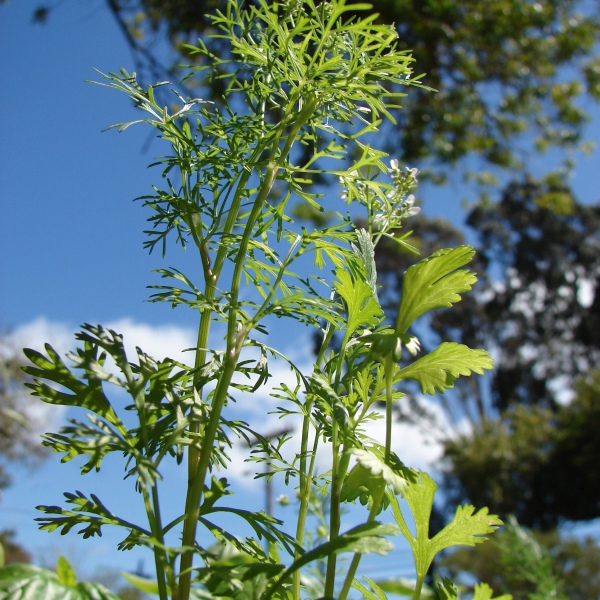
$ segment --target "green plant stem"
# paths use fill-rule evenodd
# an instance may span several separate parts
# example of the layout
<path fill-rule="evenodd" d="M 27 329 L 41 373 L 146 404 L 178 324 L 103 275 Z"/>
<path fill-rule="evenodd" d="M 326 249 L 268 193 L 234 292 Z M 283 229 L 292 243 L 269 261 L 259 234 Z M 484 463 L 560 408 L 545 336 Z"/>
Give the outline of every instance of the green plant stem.
<path fill-rule="evenodd" d="M 160 544 L 164 542 L 161 522 L 160 521 L 160 511 L 158 503 L 158 495 L 156 485 L 152 485 L 152 495 L 149 494 L 146 484 L 142 482 L 142 493 L 151 533 Z M 168 600 L 168 591 L 166 583 L 165 569 L 166 557 L 164 549 L 155 547 L 153 551 L 155 562 L 158 590 L 160 600 Z"/>
<path fill-rule="evenodd" d="M 412 598 L 412 600 L 419 600 L 421 596 L 421 594 L 422 588 L 424 583 L 425 575 L 418 575 L 416 584 L 414 592 Z"/>
<path fill-rule="evenodd" d="M 294 555 L 294 563 L 301 558 L 303 545 L 311 493 L 315 463 L 319 441 L 319 431 L 315 431 L 315 438 L 311 454 L 311 458 L 308 469 L 301 477 L 303 483 L 300 489 L 300 504 L 295 538 L 296 544 L 296 549 Z M 292 598 L 295 600 L 300 600 L 301 573 L 299 569 L 293 572 L 292 587 Z M 304 457 L 307 450 L 307 446 L 303 454 Z"/>
<path fill-rule="evenodd" d="M 134 401 L 138 411 L 140 426 L 140 435 L 146 456 L 151 454 L 148 444 L 148 433 L 146 413 L 146 399 L 144 389 L 139 386 L 130 364 L 123 360 L 120 367 L 126 379 L 129 388 L 133 393 Z M 153 491 L 149 494 L 147 481 L 141 479 L 140 483 L 146 514 L 152 535 L 160 544 L 164 546 L 164 538 L 161 520 L 157 486 L 155 480 L 150 484 Z M 161 600 L 168 600 L 168 593 L 164 569 L 167 559 L 164 549 L 155 547 L 153 552 L 155 560 L 158 590 Z"/>
<path fill-rule="evenodd" d="M 389 463 L 391 452 L 392 422 L 392 410 L 393 394 L 392 390 L 393 380 L 393 375 L 395 364 L 392 355 L 388 354 L 385 358 L 384 366 L 386 389 L 386 425 L 385 456 L 385 462 Z"/>
<path fill-rule="evenodd" d="M 294 556 L 294 562 L 300 558 L 302 545 L 303 545 L 311 491 L 316 454 L 319 436 L 319 432 L 315 431 L 315 440 L 308 469 L 306 465 L 311 421 L 312 401 L 309 400 L 304 408 L 300 456 L 300 502 L 295 539 L 297 546 Z M 323 340 L 315 363 L 317 369 L 320 365 L 332 339 L 336 329 L 329 323 L 326 328 Z M 294 600 L 300 600 L 301 571 L 297 570 L 293 575 L 293 589 L 292 596 Z"/>
<path fill-rule="evenodd" d="M 384 363 L 386 390 L 386 429 L 385 452 L 385 462 L 389 463 L 391 452 L 392 412 L 392 401 L 393 397 L 392 390 L 393 371 L 395 364 L 391 355 L 386 355 Z M 352 583 L 362 557 L 362 553 L 355 553 L 352 560 L 341 591 L 338 600 L 345 600 L 352 586 Z M 373 503 L 367 521 L 369 523 L 373 522 L 381 510 L 383 500 L 385 492 L 385 484 L 382 482 L 381 490 L 378 496 L 373 499 Z"/>
<path fill-rule="evenodd" d="M 339 534 L 341 519 L 340 515 L 341 493 L 342 486 L 346 475 L 350 459 L 350 448 L 344 443 L 341 460 L 340 456 L 340 446 L 338 442 L 338 424 L 334 413 L 332 419 L 332 451 L 333 455 L 332 466 L 332 476 L 330 506 L 330 540 L 336 539 Z M 333 597 L 335 585 L 335 577 L 337 561 L 337 556 L 333 554 L 328 557 L 327 563 L 324 595 L 327 597 Z M 341 345 L 336 368 L 335 390 L 338 391 L 340 387 L 345 350 L 349 340 L 349 333 L 347 332 Z"/>
<path fill-rule="evenodd" d="M 351 455 L 351 447 L 345 441 L 340 458 L 338 455 L 338 460 L 334 460 L 331 489 L 330 508 L 330 541 L 335 540 L 339 535 L 341 520 L 341 491 L 343 483 L 347 473 Z M 328 557 L 327 564 L 324 595 L 332 598 L 334 594 L 337 559 L 337 554 L 332 554 Z"/>
<path fill-rule="evenodd" d="M 198 461 L 193 477 L 188 483 L 188 494 L 186 500 L 186 518 L 184 522 L 182 545 L 194 547 L 197 525 L 200 514 L 200 506 L 206 478 L 211 462 L 214 443 L 218 429 L 221 414 L 242 347 L 249 330 L 242 325 L 238 332 L 239 316 L 238 300 L 245 257 L 255 225 L 275 181 L 280 166 L 286 158 L 297 135 L 316 107 L 316 99 L 311 98 L 301 111 L 288 136 L 282 154 L 277 158 L 277 153 L 285 119 L 281 125 L 272 145 L 271 156 L 265 177 L 246 223 L 236 258 L 232 279 L 227 331 L 227 345 L 223 368 L 214 394 L 208 423 L 203 432 Z M 193 554 L 190 550 L 182 555 L 181 570 L 177 600 L 189 600 Z M 236 196 L 241 203 L 242 193 L 238 185 Z M 240 183 L 247 181 L 247 177 L 243 177 Z"/>
<path fill-rule="evenodd" d="M 201 450 L 195 443 L 190 446 L 188 457 L 188 482 L 185 507 L 185 516 L 183 525 L 182 544 L 191 548 L 195 545 L 195 541 L 201 496 L 203 487 L 199 488 L 196 482 L 199 476 Z M 212 269 L 206 240 L 197 240 L 205 278 L 205 296 L 208 305 L 214 298 L 217 284 L 226 255 L 226 247 L 223 243 L 219 248 Z M 206 362 L 206 351 L 212 318 L 212 310 L 204 309 L 201 315 L 198 332 L 195 361 L 195 369 L 193 385 L 197 393 L 201 393 L 200 384 L 200 369 Z M 236 223 L 243 196 L 243 192 L 251 174 L 246 171 L 240 179 L 224 228 L 223 236 L 230 234 Z M 193 560 L 193 550 L 182 554 L 180 569 L 180 578 L 176 600 L 188 599 L 191 582 L 191 575 L 190 571 Z M 203 434 L 200 423 L 194 423 L 191 427 L 190 434 L 201 440 Z"/>
<path fill-rule="evenodd" d="M 192 480 L 188 482 L 188 492 L 182 544 L 194 546 L 198 519 L 200 515 L 200 505 L 207 473 L 211 463 L 213 447 L 219 425 L 220 417 L 237 363 L 241 349 L 247 333 L 245 328 L 237 332 L 237 301 L 244 259 L 253 226 L 261 211 L 263 195 L 259 194 L 245 229 L 234 270 L 232 288 L 232 297 L 229 314 L 227 336 L 227 347 L 222 370 L 213 398 L 209 420 L 203 431 L 198 463 Z M 188 600 L 191 582 L 191 567 L 194 554 L 190 551 L 182 555 L 178 600 Z M 272 184 L 276 175 L 272 172 L 270 179 Z"/>
<path fill-rule="evenodd" d="M 338 600 L 345 600 L 352 586 L 353 581 L 360 562 L 362 558 L 362 553 L 355 553 L 352 560 L 341 591 L 338 597 Z M 381 506 L 385 492 L 385 485 L 382 484 L 380 493 L 377 498 L 373 498 L 373 503 L 367 519 L 367 523 L 372 523 L 381 510 Z"/>

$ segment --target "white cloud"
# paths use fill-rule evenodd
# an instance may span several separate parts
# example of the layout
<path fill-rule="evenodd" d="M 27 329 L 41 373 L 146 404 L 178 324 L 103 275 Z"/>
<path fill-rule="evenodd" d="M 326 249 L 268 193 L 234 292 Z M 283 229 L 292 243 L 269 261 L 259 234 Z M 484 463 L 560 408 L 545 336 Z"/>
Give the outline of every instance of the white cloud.
<path fill-rule="evenodd" d="M 44 317 L 38 317 L 32 321 L 20 326 L 9 334 L 8 339 L 12 346 L 20 351 L 21 348 L 31 348 L 40 351 L 44 351 L 44 346 L 47 342 L 58 352 L 62 354 L 66 352 L 73 347 L 74 335 L 73 329 L 68 325 L 64 323 L 50 321 Z"/>
<path fill-rule="evenodd" d="M 292 411 L 295 407 L 291 402 L 271 397 L 271 392 L 283 383 L 293 390 L 296 385 L 296 377 L 283 360 L 274 360 L 269 362 L 269 370 L 272 376 L 268 384 L 254 393 L 233 393 L 237 403 L 226 408 L 226 418 L 231 418 L 235 415 L 247 422 L 252 429 L 265 436 L 286 428 L 292 430 L 292 438 L 282 447 L 282 454 L 285 460 L 291 462 L 300 451 L 302 419 L 302 415 L 288 414 L 282 420 L 279 414 L 273 414 L 279 406 Z M 436 466 L 442 456 L 442 446 L 438 438 L 428 433 L 421 427 L 394 419 L 392 427 L 392 449 L 408 467 L 429 471 Z M 226 475 L 244 485 L 250 486 L 254 484 L 253 474 L 262 470 L 262 465 L 247 462 L 250 452 L 245 441 L 240 441 L 228 453 L 231 459 Z M 362 429 L 365 434 L 383 444 L 385 440 L 385 428 L 384 409 L 373 409 L 380 419 L 367 421 Z M 320 440 L 316 465 L 316 472 L 323 473 L 331 469 L 331 445 Z M 456 426 L 450 426 L 442 408 L 436 403 L 424 398 L 428 411 L 433 413 L 437 423 L 441 425 L 445 431 L 456 430 Z M 299 359 L 297 366 L 303 369 L 304 374 L 312 368 L 311 354 L 302 352 L 296 343 L 292 351 Z"/>
<path fill-rule="evenodd" d="M 139 346 L 143 351 L 159 360 L 169 357 L 179 361 L 188 363 L 193 361 L 193 353 L 183 351 L 195 347 L 195 333 L 192 329 L 173 325 L 157 325 L 138 322 L 131 318 L 127 317 L 106 324 L 105 326 L 123 335 L 127 355 L 135 356 L 135 347 Z M 49 320 L 43 317 L 39 317 L 17 328 L 9 334 L 8 339 L 10 346 L 18 349 L 26 347 L 42 351 L 47 342 L 61 355 L 73 350 L 76 344 L 75 336 L 76 330 L 69 324 Z"/>
<path fill-rule="evenodd" d="M 431 436 L 426 433 L 421 427 L 411 424 L 394 420 L 392 425 L 391 448 L 404 463 L 409 467 L 427 471 L 431 469 L 432 465 L 441 458 L 442 449 L 440 444 Z M 382 443 L 385 439 L 385 418 L 375 421 L 371 421 L 365 429 L 367 434 Z M 384 416 L 383 410 L 380 414 Z"/>
<path fill-rule="evenodd" d="M 5 355 L 9 353 L 26 362 L 25 358 L 22 354 L 22 348 L 30 348 L 43 352 L 45 343 L 49 343 L 58 353 L 65 353 L 72 345 L 73 335 L 70 327 L 64 324 L 50 321 L 42 316 L 30 322 L 25 324 L 10 332 L 6 337 L 6 344 L 0 351 Z M 25 415 L 33 435 L 40 435 L 49 431 L 56 431 L 65 419 L 66 407 L 50 405 L 25 392 L 17 398 L 19 410 Z"/>
<path fill-rule="evenodd" d="M 153 325 L 134 321 L 132 318 L 127 317 L 109 323 L 105 326 L 122 335 L 127 355 L 136 356 L 135 348 L 139 347 L 147 354 L 158 360 L 169 358 L 188 364 L 192 364 L 194 359 L 193 352 L 185 351 L 196 346 L 195 332 L 191 329 L 172 325 Z"/>
<path fill-rule="evenodd" d="M 139 346 L 148 354 L 158 359 L 162 359 L 168 356 L 182 362 L 193 360 L 193 354 L 182 350 L 195 346 L 195 333 L 191 329 L 170 325 L 153 325 L 137 322 L 130 318 L 124 318 L 110 323 L 106 326 L 123 335 L 127 354 L 131 357 L 135 356 L 135 347 Z M 0 349 L 4 354 L 8 352 L 19 355 L 22 348 L 31 348 L 44 353 L 44 345 L 48 342 L 62 357 L 76 346 L 75 330 L 71 325 L 61 322 L 51 321 L 44 317 L 38 317 L 12 331 L 6 338 L 7 345 Z M 46 404 L 38 399 L 24 394 L 20 401 L 23 411 L 34 426 L 33 430 L 37 433 L 57 430 L 65 419 L 66 407 Z"/>
<path fill-rule="evenodd" d="M 242 419 L 263 436 L 285 428 L 292 430 L 293 439 L 284 446 L 284 457 L 291 461 L 300 450 L 301 415 L 289 415 L 282 419 L 279 414 L 274 414 L 278 406 L 294 409 L 290 403 L 271 395 L 283 383 L 293 389 L 297 382 L 295 374 L 284 360 L 269 357 L 269 371 L 271 376 L 267 384 L 252 394 L 233 391 L 236 402 L 226 408 L 225 418 Z M 156 359 L 168 357 L 190 364 L 194 353 L 182 351 L 195 346 L 195 332 L 191 329 L 170 325 L 155 325 L 138 322 L 128 317 L 107 323 L 108 327 L 123 335 L 127 353 L 133 357 L 137 345 Z M 415 425 L 394 421 L 392 432 L 392 449 L 408 466 L 425 470 L 441 458 L 441 444 Z M 73 328 L 65 323 L 54 322 L 44 318 L 38 318 L 16 329 L 11 335 L 11 341 L 16 348 L 26 346 L 42 350 L 45 342 L 50 343 L 61 355 L 73 349 L 75 342 Z M 235 443 L 230 452 L 231 464 L 227 470 L 227 475 L 243 484 L 253 485 L 252 475 L 262 467 L 246 461 L 251 451 L 243 440 Z M 28 409 L 38 422 L 44 423 L 44 431 L 56 428 L 64 417 L 64 409 L 30 399 Z M 312 367 L 311 343 L 308 337 L 294 338 L 293 345 L 286 349 L 289 357 L 304 373 L 309 372 Z M 385 436 L 385 419 L 367 422 L 364 429 L 367 435 L 383 443 Z M 317 470 L 323 473 L 330 468 L 331 458 L 330 447 L 321 442 Z M 430 409 L 441 412 L 437 416 L 442 419 L 441 409 L 434 403 L 430 403 Z M 247 357 L 258 358 L 258 351 L 250 350 Z M 253 380 L 243 380 L 249 384 Z"/>

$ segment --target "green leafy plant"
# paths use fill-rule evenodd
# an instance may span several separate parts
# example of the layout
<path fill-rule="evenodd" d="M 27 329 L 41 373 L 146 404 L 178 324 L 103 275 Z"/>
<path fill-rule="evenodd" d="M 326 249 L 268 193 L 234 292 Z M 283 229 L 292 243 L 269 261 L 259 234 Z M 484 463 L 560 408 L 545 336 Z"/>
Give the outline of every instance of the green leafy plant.
<path fill-rule="evenodd" d="M 82 474 L 101 469 L 105 456 L 115 452 L 125 457 L 125 476 L 133 481 L 147 516 L 147 524 L 134 523 L 117 516 L 96 494 L 65 493 L 67 507 L 41 506 L 40 528 L 96 536 L 109 524 L 125 531 L 119 550 L 145 545 L 155 556 L 156 580 L 130 582 L 163 598 L 301 598 L 309 587 L 301 573 L 319 561 L 325 564 L 320 596 L 345 600 L 354 588 L 368 598 L 386 598 L 376 582 L 365 580 L 370 590 L 356 578 L 363 553 L 388 553 L 392 535 L 406 538 L 415 557 L 416 579 L 409 592 L 413 598 L 427 597 L 423 582 L 435 554 L 453 545 L 475 545 L 502 523 L 496 516 L 469 506 L 459 507 L 453 520 L 431 540 L 428 535 L 435 484 L 427 474 L 406 467 L 392 450 L 393 404 L 404 398 L 398 386 L 411 379 L 428 395 L 451 389 L 456 378 L 492 368 L 488 353 L 448 342 L 418 359 L 419 342 L 409 331 L 415 320 L 429 310 L 453 306 L 477 279 L 465 267 L 474 255 L 470 246 L 439 250 L 408 269 L 395 327 L 387 326 L 377 295 L 374 247 L 385 237 L 412 251 L 409 234 L 392 234 L 416 211 L 411 193 L 416 184 L 416 170 L 403 168 L 371 145 L 383 119 L 392 119 L 401 95 L 391 85 L 420 86 L 409 53 L 398 49 L 397 33 L 371 15 L 360 17 L 367 5 L 346 6 L 343 0 L 271 3 L 262 0 L 244 11 L 234 2 L 211 18 L 213 35 L 230 43 L 229 55 L 213 56 L 202 43 L 188 50 L 199 57 L 189 76 L 219 80 L 224 94 L 215 103 L 179 97 L 175 110 L 157 105 L 153 86 L 144 89 L 126 72 L 104 75 L 102 84 L 127 94 L 146 116 L 135 122 L 149 124 L 172 149 L 160 162 L 164 183 L 142 200 L 151 213 L 146 248 L 166 252 L 168 242 L 197 250 L 201 276 L 189 276 L 174 268 L 161 269 L 151 300 L 189 308 L 198 313 L 198 335 L 192 367 L 170 359 L 156 360 L 137 348 L 135 357 L 127 354 L 122 336 L 108 328 L 86 324 L 76 336 L 80 346 L 65 360 L 47 345 L 45 354 L 26 349 L 34 394 L 47 402 L 86 409 L 85 420 L 72 420 L 60 432 L 46 435 L 44 444 L 62 455 L 63 463 L 83 456 Z M 226 480 L 215 472 L 229 463 L 228 451 L 237 436 L 256 445 L 254 460 L 268 464 L 269 475 L 293 487 L 299 501 L 295 524 L 235 506 Z M 272 393 L 280 402 L 278 413 L 282 420 L 301 417 L 300 432 L 273 439 L 231 418 L 231 405 L 239 391 L 257 393 L 267 384 L 274 359 L 287 361 L 297 384 L 282 383 Z M 281 319 L 298 322 L 322 334 L 312 371 L 305 372 L 264 340 L 270 328 Z M 313 183 L 328 178 L 339 179 L 349 209 L 332 223 L 313 230 L 293 224 L 291 201 L 324 211 L 327 200 Z M 188 484 L 179 515 L 167 522 L 161 510 L 161 471 L 186 463 Z M 315 494 L 328 496 L 326 535 L 316 538 L 306 535 Z M 363 523 L 349 529 L 343 526 L 343 506 L 358 502 L 367 508 Z M 385 404 L 385 437 L 377 441 L 365 435 L 364 425 L 378 416 L 378 404 Z M 254 533 L 246 538 L 214 521 L 219 513 L 242 519 Z M 320 474 L 316 467 L 317 454 L 330 455 L 331 470 Z M 444 580 L 436 593 L 445 598 L 457 598 L 453 584 Z M 338 572 L 338 554 L 353 554 L 344 578 Z M 414 533 L 407 524 L 398 497 L 405 500 L 415 524 Z M 296 435 L 299 450 L 290 459 L 284 449 Z M 127 407 L 110 392 L 118 388 L 132 399 Z M 210 343 L 214 331 L 224 334 L 222 347 Z M 200 543 L 200 530 L 214 541 L 207 546 Z M 481 586 L 477 598 L 490 598 L 492 592 Z M 364 218 L 364 229 L 354 226 L 356 216 Z"/>
<path fill-rule="evenodd" d="M 78 582 L 74 570 L 67 560 L 62 556 L 58 559 L 56 571 L 53 571 L 28 564 L 18 563 L 0 567 L 0 599 L 5 600 L 33 599 L 56 600 L 119 600 L 117 596 L 101 585 L 84 582 Z"/>

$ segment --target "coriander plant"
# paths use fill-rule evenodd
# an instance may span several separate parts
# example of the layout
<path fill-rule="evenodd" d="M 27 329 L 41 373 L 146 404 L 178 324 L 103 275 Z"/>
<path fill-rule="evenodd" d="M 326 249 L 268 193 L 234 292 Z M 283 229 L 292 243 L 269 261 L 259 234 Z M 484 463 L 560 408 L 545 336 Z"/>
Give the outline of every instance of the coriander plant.
<path fill-rule="evenodd" d="M 424 357 L 410 327 L 426 311 L 451 305 L 473 286 L 477 277 L 466 268 L 474 253 L 468 246 L 440 250 L 408 268 L 395 323 L 387 325 L 377 294 L 374 248 L 384 236 L 410 251 L 409 232 L 397 234 L 412 214 L 416 173 L 370 145 L 384 120 L 391 120 L 400 100 L 399 86 L 418 86 L 409 52 L 398 50 L 396 30 L 363 13 L 367 4 L 346 5 L 344 0 L 267 2 L 258 0 L 243 11 L 238 0 L 230 0 L 226 11 L 212 16 L 212 36 L 230 44 L 227 56 L 215 56 L 204 43 L 189 49 L 196 59 L 188 74 L 219 85 L 223 95 L 212 102 L 178 96 L 175 110 L 158 105 L 154 85 L 143 89 L 127 71 L 103 76 L 102 84 L 126 94 L 143 114 L 138 122 L 154 128 L 171 149 L 157 164 L 162 167 L 162 184 L 142 200 L 150 212 L 146 248 L 163 252 L 172 244 L 197 250 L 198 269 L 188 275 L 173 267 L 162 269 L 150 300 L 190 308 L 199 321 L 192 367 L 170 359 L 156 360 L 138 348 L 135 356 L 126 355 L 121 335 L 102 326 L 86 324 L 76 336 L 80 346 L 65 360 L 47 345 L 45 354 L 26 349 L 34 394 L 46 402 L 83 408 L 86 416 L 45 437 L 44 444 L 63 455 L 62 462 L 83 456 L 82 474 L 99 469 L 110 452 L 124 456 L 125 482 L 131 481 L 148 518 L 144 524 L 119 518 L 95 493 L 66 492 L 66 507 L 41 506 L 40 528 L 67 532 L 75 527 L 85 537 L 97 536 L 106 525 L 124 529 L 119 551 L 143 545 L 153 552 L 156 576 L 152 581 L 129 580 L 165 600 L 200 598 L 270 599 L 386 597 L 384 588 L 416 598 L 457 598 L 457 589 L 446 579 L 430 590 L 423 582 L 436 554 L 454 545 L 475 545 L 502 523 L 496 516 L 461 505 L 450 523 L 430 540 L 429 522 L 436 486 L 430 476 L 405 466 L 392 450 L 392 405 L 403 401 L 402 382 L 416 381 L 424 394 L 444 393 L 458 377 L 492 368 L 488 353 L 448 341 Z M 298 499 L 294 522 L 284 523 L 263 512 L 251 512 L 238 503 L 218 469 L 228 466 L 228 452 L 237 437 L 255 445 L 254 460 Z M 301 417 L 300 429 L 274 439 L 234 419 L 233 403 L 240 390 L 258 393 L 270 377 L 269 365 L 274 359 L 287 361 L 296 384 L 282 383 L 275 391 L 282 423 Z M 416 577 L 412 585 L 358 578 L 362 554 L 389 552 L 391 536 L 403 536 L 414 554 Z M 311 372 L 304 372 L 266 341 L 269 328 L 284 321 L 297 321 L 318 333 L 320 342 Z M 333 203 L 314 182 L 340 180 L 343 196 L 334 223 L 314 229 L 294 224 L 291 206 L 301 201 L 320 212 Z M 161 509 L 161 473 L 178 468 L 187 469 L 187 491 L 178 514 L 167 517 Z M 379 414 L 376 405 L 385 405 L 385 439 L 369 439 L 363 427 Z M 365 517 L 361 526 L 344 527 L 344 505 L 357 502 Z M 234 528 L 237 518 L 246 522 L 255 535 L 243 538 Z M 317 456 L 329 455 L 330 471 L 317 472 Z M 321 536 L 310 533 L 311 514 L 319 513 Z M 118 387 L 131 398 L 128 405 L 110 392 Z M 320 579 L 307 577 L 316 563 L 323 565 Z M 475 598 L 491 598 L 491 589 L 479 586 Z M 229 514 L 227 529 L 214 521 L 218 514 Z M 286 452 L 290 439 L 298 439 L 297 452 Z M 338 556 L 350 552 L 342 573 Z M 328 510 L 315 509 L 325 498 Z"/>

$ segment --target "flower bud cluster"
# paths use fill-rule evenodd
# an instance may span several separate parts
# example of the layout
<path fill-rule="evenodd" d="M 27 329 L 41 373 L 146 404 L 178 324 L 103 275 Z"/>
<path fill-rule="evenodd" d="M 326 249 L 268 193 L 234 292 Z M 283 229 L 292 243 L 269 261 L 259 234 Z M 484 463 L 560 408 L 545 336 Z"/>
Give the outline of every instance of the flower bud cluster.
<path fill-rule="evenodd" d="M 417 168 L 409 168 L 401 169 L 397 159 L 391 159 L 390 164 L 390 170 L 392 185 L 388 186 L 389 190 L 384 194 L 374 193 L 371 179 L 365 179 L 356 169 L 338 178 L 343 189 L 341 198 L 350 205 L 355 200 L 369 208 L 373 216 L 374 222 L 380 230 L 387 230 L 400 227 L 401 221 L 420 212 L 420 208 L 415 206 L 415 196 L 410 192 L 416 188 L 418 183 L 417 177 L 419 172 Z"/>
<path fill-rule="evenodd" d="M 381 229 L 387 229 L 399 226 L 403 219 L 416 215 L 420 212 L 420 208 L 415 206 L 415 196 L 410 192 L 416 188 L 418 183 L 417 177 L 419 172 L 417 168 L 409 168 L 401 169 L 397 159 L 390 160 L 390 170 L 393 187 L 386 195 L 386 200 L 380 208 L 375 217 L 375 222 L 379 225 Z"/>
<path fill-rule="evenodd" d="M 348 176 L 340 176 L 339 179 L 340 185 L 344 188 L 340 198 L 349 204 L 354 200 L 355 194 L 349 186 L 350 183 L 355 186 L 358 193 L 358 199 L 360 200 L 364 195 L 366 191 L 366 186 L 359 173 L 357 170 L 353 170 Z"/>

